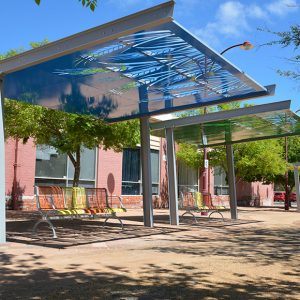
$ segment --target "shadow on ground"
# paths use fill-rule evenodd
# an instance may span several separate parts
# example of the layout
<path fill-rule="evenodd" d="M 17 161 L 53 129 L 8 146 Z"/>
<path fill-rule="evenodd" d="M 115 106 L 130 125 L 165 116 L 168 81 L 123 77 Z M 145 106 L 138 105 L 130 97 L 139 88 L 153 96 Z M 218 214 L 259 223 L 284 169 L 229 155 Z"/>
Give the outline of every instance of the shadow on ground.
<path fill-rule="evenodd" d="M 172 238 L 172 243 L 167 246 L 150 247 L 151 251 L 155 250 L 162 253 L 174 253 L 182 255 L 190 255 L 202 257 L 209 256 L 231 257 L 242 258 L 251 263 L 259 265 L 268 266 L 279 262 L 282 263 L 292 262 L 298 267 L 300 279 L 300 265 L 299 261 L 300 249 L 300 227 L 279 229 L 267 229 L 256 227 L 238 227 L 225 228 L 211 235 L 207 229 L 206 234 L 195 235 L 190 232 L 184 232 L 177 238 Z M 164 239 L 168 240 L 168 236 L 164 236 Z"/>
<path fill-rule="evenodd" d="M 154 228 L 147 228 L 141 225 L 131 225 L 127 224 L 122 232 L 119 224 L 108 222 L 106 227 L 103 227 L 103 222 L 98 221 L 80 220 L 59 220 L 53 221 L 58 236 L 57 240 L 52 238 L 52 232 L 47 224 L 40 224 L 37 235 L 32 235 L 32 229 L 36 221 L 34 220 L 20 220 L 7 222 L 7 241 L 11 242 L 62 249 L 74 246 L 85 245 L 96 243 L 102 243 L 119 240 L 139 238 L 163 234 L 164 235 L 180 231 L 185 231 L 188 229 L 161 227 L 157 226 Z"/>
<path fill-rule="evenodd" d="M 112 262 L 112 266 L 101 270 L 101 265 L 97 268 L 84 271 L 79 271 L 83 266 L 77 262 L 67 266 L 64 272 L 57 272 L 45 265 L 45 258 L 29 252 L 25 254 L 25 258 L 19 260 L 13 256 L 0 252 L 1 260 L 0 299 L 132 299 L 148 300 L 157 299 L 283 299 L 296 299 L 300 292 L 299 283 L 295 276 L 299 270 L 295 268 L 287 275 L 289 280 L 276 279 L 266 276 L 255 279 L 249 279 L 236 283 L 214 283 L 210 280 L 211 272 L 200 272 L 199 268 L 178 263 L 174 263 L 170 268 L 164 268 L 154 264 L 147 264 L 136 274 L 132 275 L 131 270 L 124 268 L 117 268 Z M 242 278 L 245 274 L 233 274 L 237 278 Z"/>

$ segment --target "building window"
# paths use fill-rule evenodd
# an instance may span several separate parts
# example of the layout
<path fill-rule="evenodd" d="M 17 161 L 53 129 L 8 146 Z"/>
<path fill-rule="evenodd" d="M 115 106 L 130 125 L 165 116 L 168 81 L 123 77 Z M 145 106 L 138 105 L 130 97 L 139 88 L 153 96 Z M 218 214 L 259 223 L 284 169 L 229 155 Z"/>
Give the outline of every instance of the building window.
<path fill-rule="evenodd" d="M 66 154 L 59 154 L 55 148 L 45 145 L 37 145 L 36 150 L 36 161 L 35 180 L 35 184 L 40 185 L 48 185 L 71 186 L 73 185 L 74 167 L 70 160 Z M 84 148 L 81 153 L 81 165 L 80 180 L 79 185 L 85 187 L 95 187 L 96 158 L 96 149 L 92 149 L 92 150 Z"/>
<path fill-rule="evenodd" d="M 215 195 L 229 195 L 229 187 L 227 182 L 226 181 L 226 174 L 224 170 L 220 167 L 214 167 L 214 191 Z"/>
<path fill-rule="evenodd" d="M 123 152 L 122 175 L 122 195 L 142 195 L 142 185 L 141 158 L 140 149 L 124 149 Z M 152 194 L 158 194 L 159 190 L 159 151 L 155 150 L 151 150 L 151 161 L 152 183 Z"/>
<path fill-rule="evenodd" d="M 198 170 L 187 166 L 187 165 L 180 161 L 178 161 L 178 190 L 179 196 L 183 193 L 190 192 L 194 192 L 198 191 L 198 184 L 199 180 L 198 175 Z"/>

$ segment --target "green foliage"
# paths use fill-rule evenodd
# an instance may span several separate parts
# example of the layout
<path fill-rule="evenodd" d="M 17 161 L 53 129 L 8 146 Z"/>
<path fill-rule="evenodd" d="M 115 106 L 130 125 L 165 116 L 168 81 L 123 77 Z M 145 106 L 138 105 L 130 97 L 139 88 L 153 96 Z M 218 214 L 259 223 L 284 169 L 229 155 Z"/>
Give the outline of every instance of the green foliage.
<path fill-rule="evenodd" d="M 23 48 L 19 48 L 15 49 L 12 49 L 7 52 L 3 54 L 0 54 L 0 60 L 6 59 L 17 55 L 18 54 L 19 54 L 25 51 Z"/>
<path fill-rule="evenodd" d="M 92 149 L 99 146 L 106 150 L 111 148 L 115 151 L 121 151 L 125 147 L 135 147 L 140 142 L 139 131 L 139 121 L 137 120 L 109 124 L 101 119 L 97 119 L 90 115 L 68 114 L 61 111 L 48 109 L 34 104 L 37 96 L 34 92 L 23 95 L 23 100 L 30 103 L 21 102 L 5 99 L 4 107 L 5 119 L 5 136 L 13 138 L 22 139 L 24 143 L 31 137 L 36 144 L 46 144 L 56 148 L 61 153 L 66 153 L 69 157 L 73 164 L 75 169 L 73 182 L 74 186 L 78 185 L 80 170 L 80 155 L 82 147 Z M 65 106 L 74 104 L 74 101 L 86 104 L 85 98 L 80 93 L 76 93 L 78 88 L 74 87 L 71 95 L 65 95 Z M 0 57 L 2 59 L 16 55 L 23 51 L 23 47 L 16 50 L 12 50 Z M 41 42 L 33 42 L 30 44 L 32 48 L 40 47 L 48 43 L 48 39 Z"/>
<path fill-rule="evenodd" d="M 248 182 L 260 181 L 265 183 L 276 182 L 280 177 L 284 175 L 287 165 L 284 158 L 283 151 L 283 147 L 278 140 L 266 140 L 262 141 L 251 142 L 236 144 L 233 146 L 235 159 L 235 170 L 237 178 Z M 189 166 L 195 168 L 203 168 L 203 150 L 199 150 L 193 145 L 181 144 L 177 152 L 177 158 Z M 208 148 L 209 165 L 213 167 L 220 166 L 225 172 L 227 175 L 227 163 L 225 147 L 223 146 L 217 146 L 219 147 Z M 210 107 L 208 111 L 213 112 L 240 108 L 242 105 L 240 102 L 234 102 L 219 105 L 214 107 Z M 293 146 L 290 151 L 295 160 L 300 159 L 300 139 L 299 143 L 293 142 Z M 192 115 L 203 114 L 204 112 L 203 108 L 196 110 L 190 111 L 180 115 L 180 117 Z M 243 106 L 248 106 L 246 103 Z"/>
<path fill-rule="evenodd" d="M 295 70 L 277 70 L 277 73 L 283 76 L 291 78 L 291 79 L 300 80 L 300 73 L 298 68 L 300 63 L 300 56 L 299 52 L 300 42 L 300 25 L 296 24 L 297 25 L 292 25 L 288 31 L 280 32 L 274 32 L 269 30 L 265 30 L 268 32 L 273 34 L 278 37 L 278 39 L 273 41 L 271 41 L 265 44 L 269 46 L 278 45 L 282 47 L 293 47 L 296 54 L 296 55 L 290 58 L 288 58 L 288 61 L 294 63 L 296 68 Z M 260 29 L 258 29 L 262 31 L 264 30 Z"/>
<path fill-rule="evenodd" d="M 295 184 L 294 179 L 293 169 L 293 165 L 291 164 L 295 163 L 300 162 L 300 137 L 296 136 L 292 137 L 288 137 L 287 139 L 288 153 L 287 151 L 288 161 L 288 169 L 290 169 L 288 172 L 288 190 L 291 192 Z M 285 184 L 285 175 L 283 174 L 279 174 L 281 175 L 276 176 L 275 181 L 276 184 L 280 185 L 282 190 L 284 190 Z M 282 149 L 282 157 L 285 158 L 285 138 L 284 138 L 277 140 L 280 145 Z"/>
<path fill-rule="evenodd" d="M 266 183 L 270 183 L 275 181 L 276 176 L 284 174 L 287 167 L 286 163 L 282 155 L 282 148 L 277 140 L 264 140 L 262 141 L 258 141 L 238 144 L 234 145 L 235 164 L 236 174 L 237 178 L 240 178 L 244 181 L 250 182 L 259 181 Z"/>
<path fill-rule="evenodd" d="M 276 182 L 278 176 L 284 174 L 287 167 L 284 159 L 282 155 L 282 148 L 277 140 L 265 140 L 263 141 L 259 141 L 236 144 L 233 146 L 234 152 L 236 177 L 244 181 L 249 182 L 260 181 L 264 183 Z M 192 145 L 181 144 L 177 153 L 177 158 L 182 161 L 187 165 L 194 168 L 203 168 L 203 151 L 197 151 L 197 147 Z M 227 175 L 227 163 L 225 146 L 218 146 L 220 147 L 209 148 L 208 151 L 209 164 L 213 167 L 220 166 L 225 172 Z"/>
<path fill-rule="evenodd" d="M 195 169 L 202 168 L 203 166 L 203 151 L 199 150 L 199 152 L 195 145 L 186 144 L 182 143 L 183 144 L 179 144 L 179 149 L 176 154 L 178 160 L 182 161 L 183 162 L 188 166 Z"/>
<path fill-rule="evenodd" d="M 45 45 L 49 43 L 49 41 L 47 38 L 39 42 L 31 42 L 29 43 L 31 47 L 31 48 L 35 49 L 33 48 L 37 48 Z"/>
<path fill-rule="evenodd" d="M 55 147 L 60 153 L 70 153 L 75 152 L 79 147 L 83 146 L 90 149 L 94 148 L 100 145 L 105 149 L 112 149 L 116 151 L 121 151 L 123 147 L 135 147 L 139 142 L 139 126 L 136 120 L 113 124 L 109 124 L 104 121 L 88 115 L 67 114 L 63 112 L 12 100 L 6 100 L 4 105 L 5 119 L 5 131 L 6 137 L 10 137 L 22 139 L 33 138 L 36 144 L 46 144 Z"/>
<path fill-rule="evenodd" d="M 94 11 L 95 10 L 97 6 L 97 2 L 99 1 L 96 0 L 79 0 L 77 1 L 81 2 L 84 7 L 87 7 L 91 9 L 91 11 Z M 34 0 L 37 5 L 40 5 L 41 1 L 42 0 Z"/>
<path fill-rule="evenodd" d="M 102 120 L 88 115 L 68 114 L 61 111 L 53 110 L 38 106 L 6 99 L 4 107 L 5 119 L 5 132 L 6 138 L 9 137 L 21 139 L 26 142 L 30 136 L 36 144 L 46 144 L 54 147 L 61 153 L 66 153 L 70 158 L 75 168 L 74 185 L 78 186 L 80 167 L 80 149 L 84 147 L 92 149 L 100 145 L 104 150 L 111 149 L 115 151 L 121 151 L 125 147 L 135 147 L 139 142 L 139 124 L 137 120 L 123 122 L 121 123 L 109 124 Z"/>

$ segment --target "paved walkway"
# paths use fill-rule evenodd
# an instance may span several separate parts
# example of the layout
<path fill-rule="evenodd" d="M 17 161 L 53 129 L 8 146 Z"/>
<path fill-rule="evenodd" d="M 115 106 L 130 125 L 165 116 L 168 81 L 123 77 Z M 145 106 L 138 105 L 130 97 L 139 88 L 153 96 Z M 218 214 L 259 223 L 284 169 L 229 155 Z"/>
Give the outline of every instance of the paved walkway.
<path fill-rule="evenodd" d="M 178 227 L 168 226 L 167 210 L 155 210 L 156 227 L 152 229 L 143 228 L 141 210 L 133 210 L 124 215 L 126 230 L 121 233 L 115 223 L 103 230 L 99 221 L 66 222 L 58 223 L 58 240 L 52 241 L 46 228 L 41 229 L 42 237 L 33 239 L 28 233 L 33 223 L 30 215 L 19 214 L 12 216 L 7 223 L 10 243 L 0 246 L 0 299 L 223 299 L 300 299 L 300 214 L 294 211 L 285 212 L 280 209 L 264 209 L 244 208 L 239 210 L 240 221 L 234 223 L 229 220 L 208 222 L 206 218 L 201 218 L 196 226 L 188 220 Z"/>

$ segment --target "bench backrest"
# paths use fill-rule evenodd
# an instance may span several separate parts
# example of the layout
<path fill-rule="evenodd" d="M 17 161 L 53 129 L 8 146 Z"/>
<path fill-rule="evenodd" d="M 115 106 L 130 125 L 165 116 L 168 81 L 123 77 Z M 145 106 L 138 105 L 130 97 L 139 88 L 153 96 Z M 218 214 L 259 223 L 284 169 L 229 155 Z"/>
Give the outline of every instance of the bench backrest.
<path fill-rule="evenodd" d="M 85 190 L 87 202 L 89 207 L 92 208 L 107 208 L 108 206 L 108 196 L 106 188 L 86 188 Z"/>
<path fill-rule="evenodd" d="M 73 199 L 72 205 L 74 209 L 84 209 L 88 207 L 87 202 L 87 200 L 85 188 L 79 187 L 73 187 L 72 190 L 72 201 Z"/>
<path fill-rule="evenodd" d="M 37 201 L 38 209 L 74 209 L 97 208 L 101 208 L 103 209 L 113 207 L 119 207 L 120 203 L 119 201 L 119 197 L 108 196 L 107 188 L 93 188 L 71 187 L 47 186 L 35 186 Z"/>
<path fill-rule="evenodd" d="M 62 188 L 58 186 L 36 186 L 35 189 L 36 189 L 37 205 L 39 209 L 64 209 L 65 207 L 65 201 L 64 192 L 63 188 Z"/>

